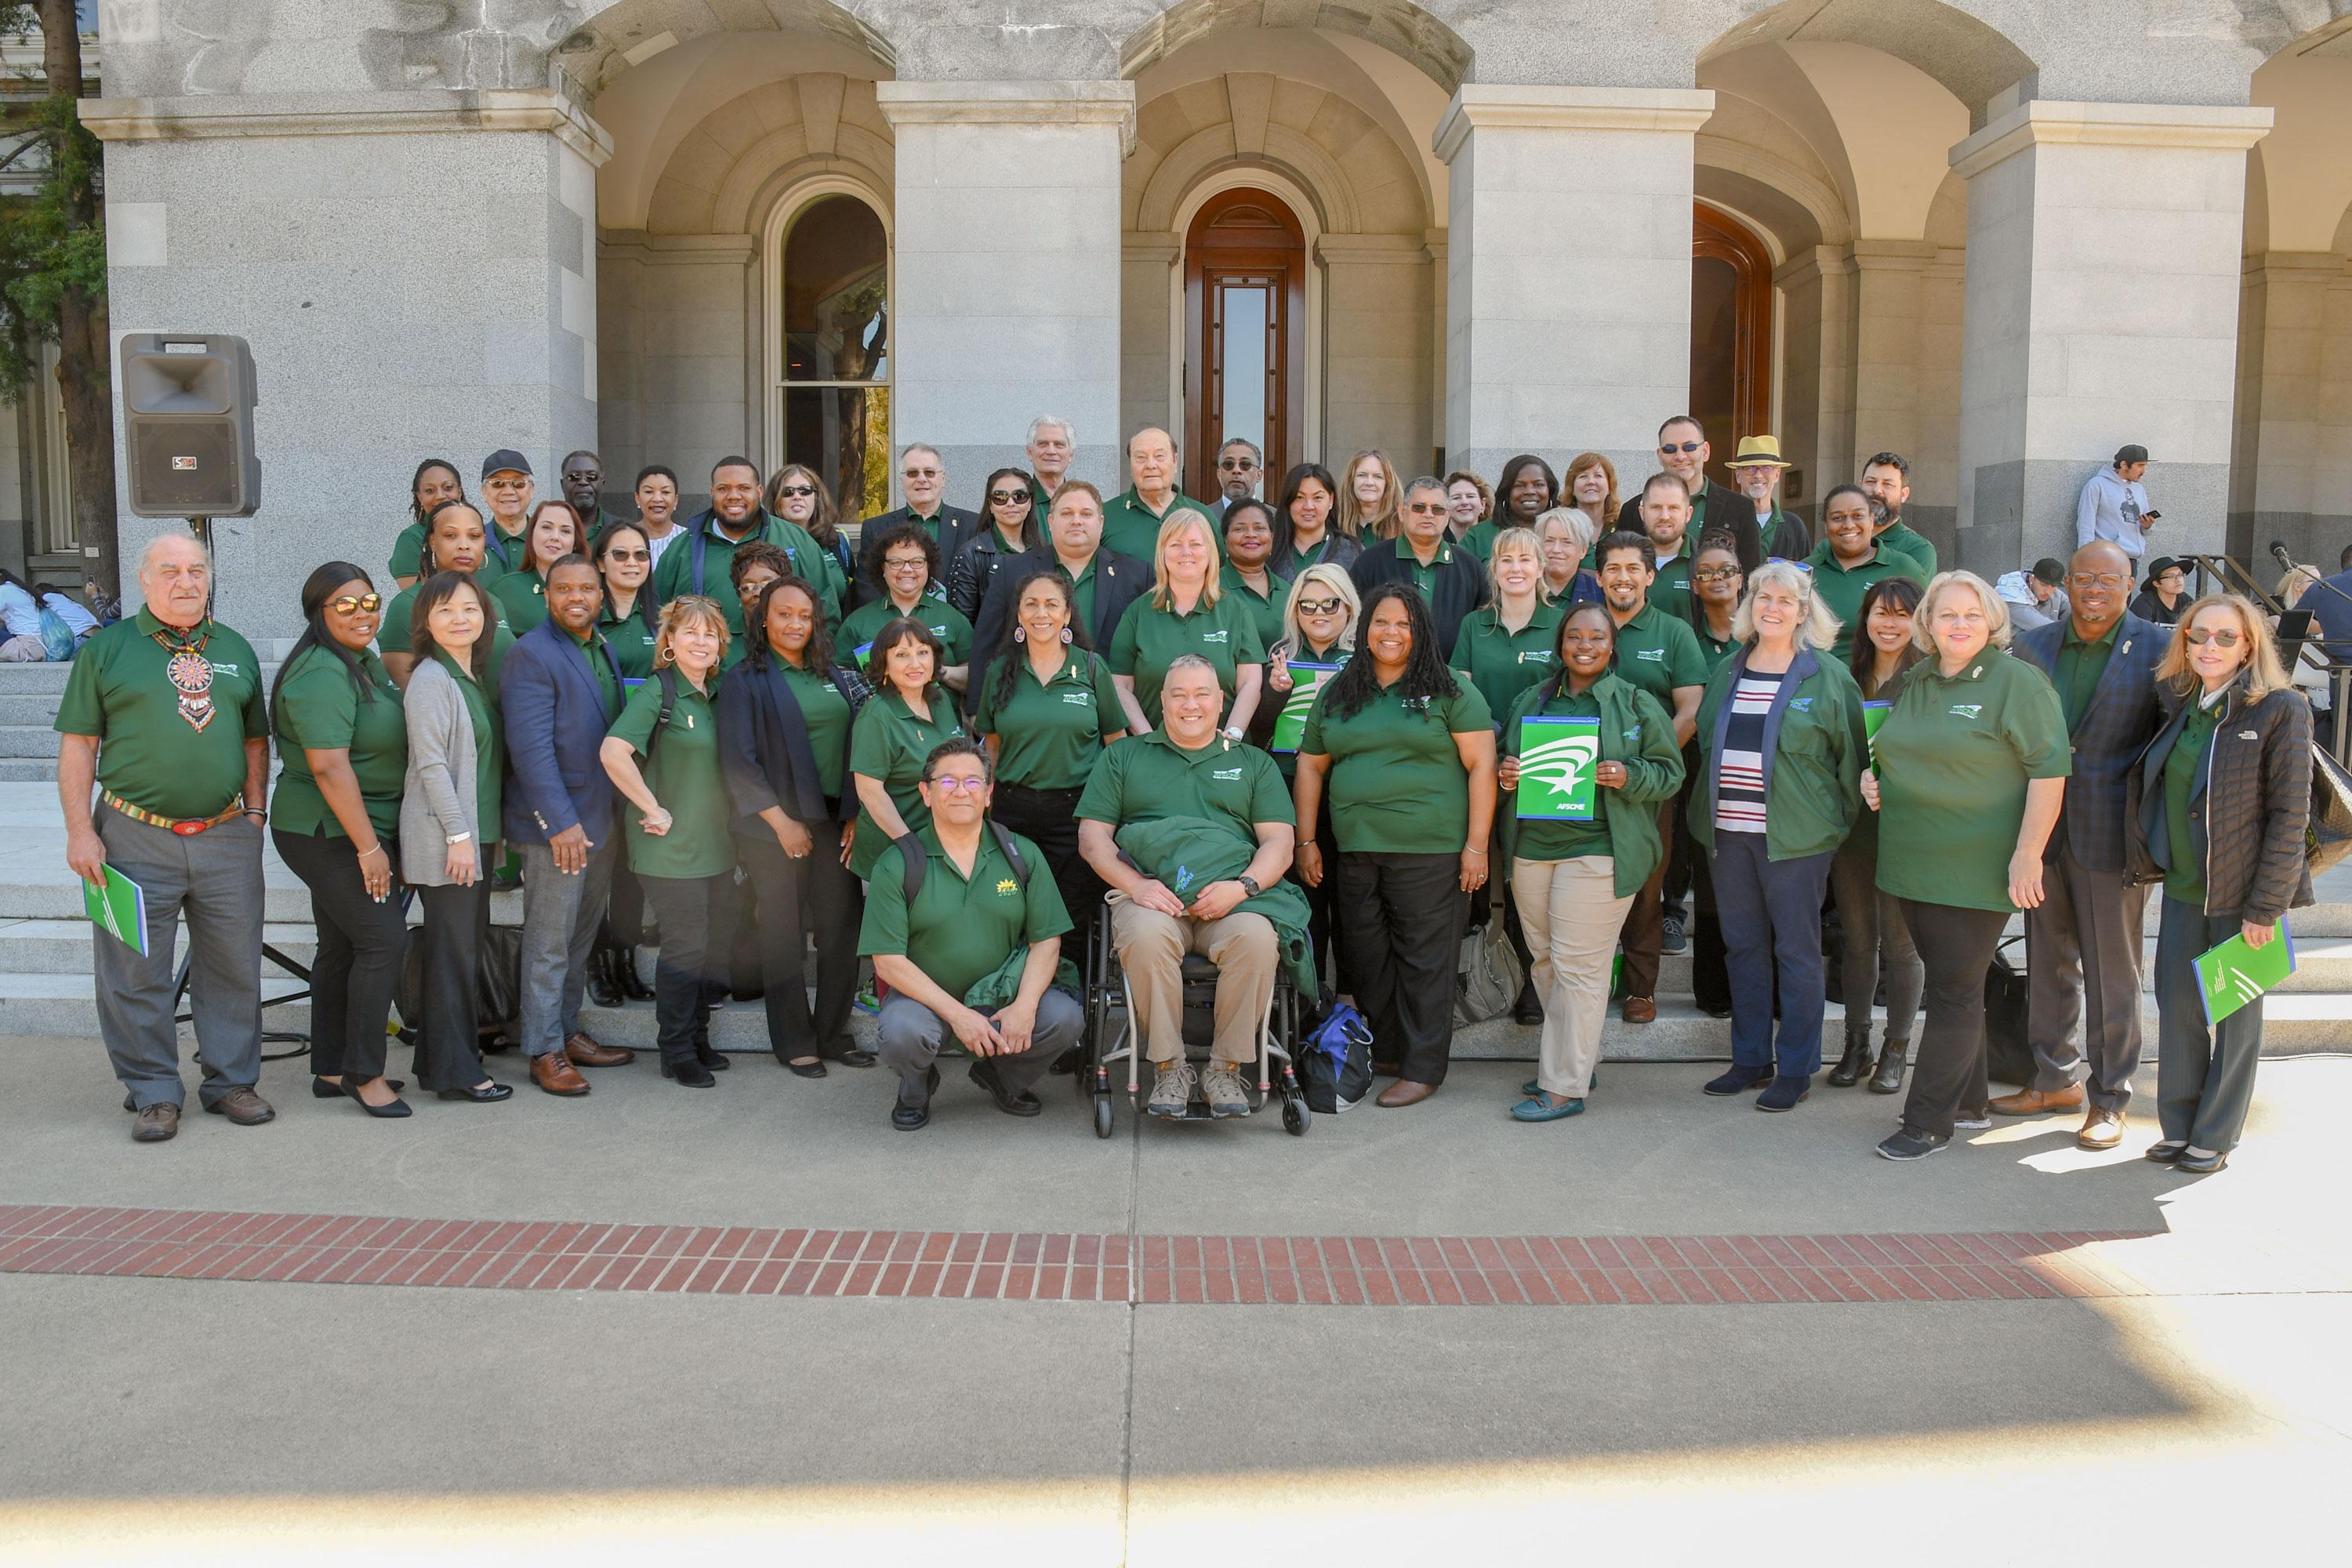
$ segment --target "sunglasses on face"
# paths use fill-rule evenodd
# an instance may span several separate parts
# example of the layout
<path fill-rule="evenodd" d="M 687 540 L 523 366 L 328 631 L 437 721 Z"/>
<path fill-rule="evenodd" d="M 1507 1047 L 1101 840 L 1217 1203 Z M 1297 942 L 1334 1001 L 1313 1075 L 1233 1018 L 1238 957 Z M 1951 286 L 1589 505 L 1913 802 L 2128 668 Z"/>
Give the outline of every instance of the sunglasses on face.
<path fill-rule="evenodd" d="M 642 549 L 635 550 L 616 549 L 607 552 L 606 557 L 607 561 L 628 562 L 646 562 L 651 559 L 649 551 Z"/>
<path fill-rule="evenodd" d="M 1404 510 L 1417 515 L 1442 516 L 1448 510 L 1446 503 L 1423 503 L 1417 502 L 1409 504 Z"/>
<path fill-rule="evenodd" d="M 934 468 L 910 468 L 903 470 L 903 478 L 909 479 L 919 479 L 939 478 L 940 470 Z"/>
<path fill-rule="evenodd" d="M 2202 647 L 2210 643 L 2225 649 L 2235 647 L 2241 639 L 2241 633 L 2234 629 L 2208 630 L 2189 627 L 2181 634 L 2191 646 Z"/>
<path fill-rule="evenodd" d="M 358 612 L 373 614 L 378 610 L 382 602 L 381 596 L 373 592 L 362 595 L 343 595 L 329 601 L 329 607 L 340 614 L 349 615 Z"/>
<path fill-rule="evenodd" d="M 1025 489 L 992 489 L 989 493 L 989 500 L 993 505 L 1025 504 L 1031 500 L 1031 493 Z"/>
<path fill-rule="evenodd" d="M 1738 568 L 1716 568 L 1694 571 L 1691 575 L 1694 582 L 1711 583 L 1735 579 L 1742 575 Z"/>
<path fill-rule="evenodd" d="M 1670 443 L 1661 444 L 1658 449 L 1662 455 L 1671 455 L 1676 453 L 1689 454 L 1697 452 L 1705 443 L 1701 441 L 1685 441 L 1679 443 Z"/>
<path fill-rule="evenodd" d="M 1257 466 L 1256 462 L 1247 459 L 1227 458 L 1219 460 L 1217 467 L 1221 471 L 1234 472 L 1254 470 Z"/>
<path fill-rule="evenodd" d="M 793 484 L 780 487 L 778 491 L 779 497 L 814 497 L 816 492 L 814 487 L 805 484 Z"/>
<path fill-rule="evenodd" d="M 1299 615 L 1320 616 L 1338 613 L 1342 607 L 1343 601 L 1336 596 L 1325 599 L 1298 601 L 1297 607 Z"/>

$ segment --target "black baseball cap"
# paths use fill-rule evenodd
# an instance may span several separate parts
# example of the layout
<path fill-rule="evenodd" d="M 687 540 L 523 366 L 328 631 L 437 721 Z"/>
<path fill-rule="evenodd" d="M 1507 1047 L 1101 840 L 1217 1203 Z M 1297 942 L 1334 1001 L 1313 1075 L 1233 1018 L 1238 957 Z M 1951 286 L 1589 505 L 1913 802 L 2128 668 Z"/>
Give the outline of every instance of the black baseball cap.
<path fill-rule="evenodd" d="M 2063 563 L 2054 558 L 2045 557 L 2038 561 L 2031 570 L 2031 574 L 2046 584 L 2056 586 L 2063 586 L 2065 576 L 2065 569 Z"/>
<path fill-rule="evenodd" d="M 2117 465 L 2131 463 L 2146 463 L 2150 461 L 2148 450 L 2144 445 L 2131 444 L 2121 447 L 2116 452 L 2113 460 Z"/>
<path fill-rule="evenodd" d="M 498 449 L 484 459 L 480 477 L 485 482 L 493 474 L 503 471 L 516 471 L 529 478 L 533 474 L 528 459 L 520 452 L 512 449 Z"/>

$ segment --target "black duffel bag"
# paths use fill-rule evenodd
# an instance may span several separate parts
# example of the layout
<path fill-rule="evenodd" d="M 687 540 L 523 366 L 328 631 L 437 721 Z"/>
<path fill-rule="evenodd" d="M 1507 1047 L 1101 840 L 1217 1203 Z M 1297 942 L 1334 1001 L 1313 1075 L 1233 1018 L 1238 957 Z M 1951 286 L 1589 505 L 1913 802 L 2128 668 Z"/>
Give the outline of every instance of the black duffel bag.
<path fill-rule="evenodd" d="M 495 1031 L 510 1043 L 520 1035 L 520 928 L 493 925 L 483 934 L 478 955 L 476 988 L 477 1026 L 486 1034 Z M 414 1046 L 425 1018 L 425 932 L 422 925 L 407 928 L 394 1002 L 402 1023 L 400 1039 Z M 486 1037 L 483 1049 L 496 1049 Z"/>
<path fill-rule="evenodd" d="M 2023 942 L 2022 935 L 2004 939 L 1995 950 L 1984 981 L 1984 1032 L 1988 1079 L 2028 1089 L 2035 1081 L 2035 1063 L 2028 1040 L 2029 987 L 2026 972 L 2011 964 L 2003 950 Z"/>

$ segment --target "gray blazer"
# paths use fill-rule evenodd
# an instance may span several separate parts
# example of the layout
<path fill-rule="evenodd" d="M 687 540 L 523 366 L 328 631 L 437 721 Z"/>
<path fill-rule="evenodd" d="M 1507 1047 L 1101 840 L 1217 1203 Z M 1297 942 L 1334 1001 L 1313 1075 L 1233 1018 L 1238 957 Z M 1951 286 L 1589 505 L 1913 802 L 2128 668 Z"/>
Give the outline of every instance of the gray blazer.
<path fill-rule="evenodd" d="M 446 873 L 447 837 L 454 833 L 473 833 L 478 856 L 481 844 L 477 771 L 478 758 L 470 712 L 457 683 L 436 661 L 418 661 L 403 699 L 408 742 L 408 758 L 400 820 L 403 880 L 414 886 L 438 887 L 451 882 Z"/>

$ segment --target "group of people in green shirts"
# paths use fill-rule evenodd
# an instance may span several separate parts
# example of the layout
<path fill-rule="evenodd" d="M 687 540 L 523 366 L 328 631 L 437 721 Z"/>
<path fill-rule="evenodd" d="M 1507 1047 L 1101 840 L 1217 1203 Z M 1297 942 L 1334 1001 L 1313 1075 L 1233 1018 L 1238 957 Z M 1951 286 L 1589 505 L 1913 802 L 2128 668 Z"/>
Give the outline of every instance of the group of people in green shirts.
<path fill-rule="evenodd" d="M 879 1057 L 899 1079 L 892 1124 L 922 1127 L 949 1036 L 974 1053 L 973 1080 L 1008 1114 L 1035 1114 L 1035 1079 L 1080 1054 L 1067 988 L 1103 906 L 1156 1070 L 1155 1113 L 1237 1115 L 1276 964 L 1293 964 L 1312 1016 L 1346 1003 L 1361 1011 L 1392 1109 L 1426 1100 L 1446 1079 L 1460 939 L 1492 910 L 1528 961 L 1519 1019 L 1542 1025 L 1538 1067 L 1510 1114 L 1539 1124 L 1586 1110 L 1612 989 L 1631 1024 L 1654 1019 L 1668 863 L 1687 854 L 1704 921 L 1694 991 L 1731 1023 L 1734 1065 L 1705 1088 L 1787 1111 L 1820 1073 L 1827 975 L 1821 919 L 1832 885 L 1845 938 L 1846 1049 L 1829 1082 L 1902 1089 L 1915 1007 L 1927 1010 L 1900 1130 L 1879 1152 L 1918 1159 L 1987 1111 L 1980 985 L 2004 922 L 2036 907 L 2080 717 L 2034 661 L 2011 656 L 1999 597 L 1900 525 L 1890 486 L 1841 486 L 1823 499 L 1821 544 L 1804 561 L 1760 560 L 1730 531 L 1689 540 L 1693 488 L 1674 470 L 1653 475 L 1606 532 L 1615 490 L 1540 513 L 1590 543 L 1567 569 L 1520 511 L 1468 517 L 1458 483 L 1350 464 L 1392 492 L 1348 498 L 1319 464 L 1293 468 L 1276 503 L 1240 496 L 1217 514 L 1173 490 L 1174 443 L 1146 430 L 1129 447 L 1135 489 L 1110 500 L 1086 480 L 998 469 L 982 511 L 870 519 L 854 581 L 828 513 L 819 532 L 770 510 L 757 469 L 737 458 L 715 468 L 709 510 L 681 524 L 664 508 L 592 529 L 573 500 L 533 500 L 527 461 L 503 451 L 484 464 L 485 517 L 438 462 L 421 467 L 391 597 L 341 562 L 314 573 L 268 716 L 284 765 L 272 811 L 280 853 L 312 889 L 322 948 L 314 1020 L 316 1087 L 384 1117 L 409 1113 L 384 1068 L 383 1025 L 402 956 L 401 885 L 424 896 L 429 984 L 416 1076 L 450 1100 L 498 1100 L 467 984 L 502 824 L 536 820 L 563 877 L 613 847 L 556 831 L 539 780 L 509 756 L 500 668 L 525 637 L 577 664 L 606 720 L 589 750 L 602 775 L 564 787 L 618 801 L 617 877 L 658 924 L 655 991 L 663 1074 L 690 1088 L 714 1083 L 709 1012 L 727 993 L 761 989 L 777 1059 L 803 1077 L 876 1061 L 847 1029 L 864 957 L 886 997 Z M 1187 1066 L 1169 994 L 1186 950 L 1240 977 L 1206 1073 Z M 627 1060 L 575 1027 L 577 973 L 561 973 L 562 1046 L 533 1060 L 541 1089 L 584 1094 L 576 1068 Z M 145 776 L 136 746 L 107 748 L 94 782 L 184 810 L 207 805 Z M 107 649 L 78 665 L 59 728 L 103 738 Z M 2240 650 L 2220 688 L 2269 703 L 2259 635 L 2197 642 L 2198 606 L 2184 647 Z M 2178 758 L 2216 748 L 2203 708 L 2181 722 L 2156 793 L 2201 786 Z M 598 882 L 583 927 L 630 945 L 625 895 Z M 2179 1158 L 2225 1157 L 2236 1129 L 2187 1135 Z M 1871 993 L 1889 988 L 1885 1044 L 1871 1061 Z M 2176 830 L 2155 840 L 2176 881 L 2191 844 Z M 160 623 L 121 651 L 184 647 Z"/>

